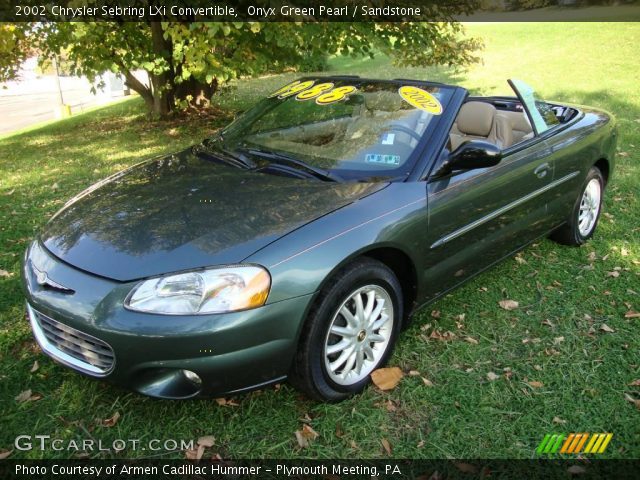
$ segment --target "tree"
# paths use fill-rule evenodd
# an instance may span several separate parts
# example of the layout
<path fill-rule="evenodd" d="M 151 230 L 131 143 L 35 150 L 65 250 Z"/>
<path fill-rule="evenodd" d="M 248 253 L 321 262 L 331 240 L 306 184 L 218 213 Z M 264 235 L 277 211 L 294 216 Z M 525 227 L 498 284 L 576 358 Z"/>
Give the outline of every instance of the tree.
<path fill-rule="evenodd" d="M 27 59 L 31 51 L 31 49 L 27 40 L 30 26 L 25 24 L 0 23 L 0 81 L 13 80 L 17 78 L 19 68 L 22 62 Z"/>
<path fill-rule="evenodd" d="M 160 117 L 166 116 L 178 106 L 204 106 L 220 86 L 234 78 L 299 67 L 309 56 L 339 54 L 357 56 L 372 55 L 376 52 L 390 55 L 399 65 L 463 65 L 475 61 L 474 51 L 480 46 L 477 40 L 462 38 L 462 26 L 455 22 L 423 23 L 363 23 L 321 22 L 317 23 L 197 22 L 87 22 L 49 23 L 40 28 L 33 41 L 47 57 L 64 52 L 75 73 L 84 75 L 93 81 L 102 73 L 109 70 L 123 75 L 128 86 L 141 95 L 150 111 Z M 146 70 L 150 77 L 150 85 L 146 85 L 136 78 L 133 72 L 138 69 Z"/>

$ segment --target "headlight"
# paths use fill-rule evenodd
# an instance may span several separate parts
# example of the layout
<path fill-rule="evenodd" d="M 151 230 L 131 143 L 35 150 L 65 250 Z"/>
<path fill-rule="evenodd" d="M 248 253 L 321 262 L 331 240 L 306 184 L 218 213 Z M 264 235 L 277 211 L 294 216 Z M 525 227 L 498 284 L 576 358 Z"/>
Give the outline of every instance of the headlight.
<path fill-rule="evenodd" d="M 132 310 L 151 313 L 183 315 L 219 313 L 250 309 L 262 306 L 266 301 L 270 287 L 270 276 L 264 268 L 252 265 L 215 268 L 206 270 L 170 275 L 142 281 L 134 288 L 125 301 L 125 306 Z"/>

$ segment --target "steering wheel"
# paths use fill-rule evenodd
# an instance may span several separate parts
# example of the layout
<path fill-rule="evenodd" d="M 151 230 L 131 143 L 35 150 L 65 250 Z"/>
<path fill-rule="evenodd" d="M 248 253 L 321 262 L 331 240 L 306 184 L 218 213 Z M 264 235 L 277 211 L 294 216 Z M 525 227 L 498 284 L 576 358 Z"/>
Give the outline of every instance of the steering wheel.
<path fill-rule="evenodd" d="M 405 133 L 409 135 L 413 138 L 418 141 L 420 141 L 422 137 L 416 132 L 413 130 L 403 125 L 397 124 L 390 124 L 387 128 L 388 130 L 395 131 L 399 131 Z"/>

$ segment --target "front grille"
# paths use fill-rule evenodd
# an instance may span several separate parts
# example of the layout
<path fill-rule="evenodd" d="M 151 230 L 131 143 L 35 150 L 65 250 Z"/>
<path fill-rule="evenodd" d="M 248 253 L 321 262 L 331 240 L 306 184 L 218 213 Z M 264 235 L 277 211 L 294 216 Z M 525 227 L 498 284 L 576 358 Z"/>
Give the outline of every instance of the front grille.
<path fill-rule="evenodd" d="M 115 360 L 114 353 L 111 347 L 103 341 L 57 321 L 35 310 L 29 306 L 29 315 L 36 338 L 45 352 L 56 359 L 71 367 L 96 376 L 106 375 L 113 367 Z"/>

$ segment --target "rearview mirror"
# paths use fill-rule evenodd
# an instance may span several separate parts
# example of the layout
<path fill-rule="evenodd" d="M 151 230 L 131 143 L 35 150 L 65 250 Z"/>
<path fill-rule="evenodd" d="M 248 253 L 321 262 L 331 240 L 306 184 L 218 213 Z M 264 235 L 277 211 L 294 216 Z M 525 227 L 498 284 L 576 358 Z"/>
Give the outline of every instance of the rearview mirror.
<path fill-rule="evenodd" d="M 501 149 L 494 144 L 483 140 L 470 140 L 463 143 L 455 150 L 451 153 L 438 170 L 437 176 L 443 175 L 455 170 L 468 169 L 474 169 L 490 167 L 498 164 L 502 157 Z"/>

